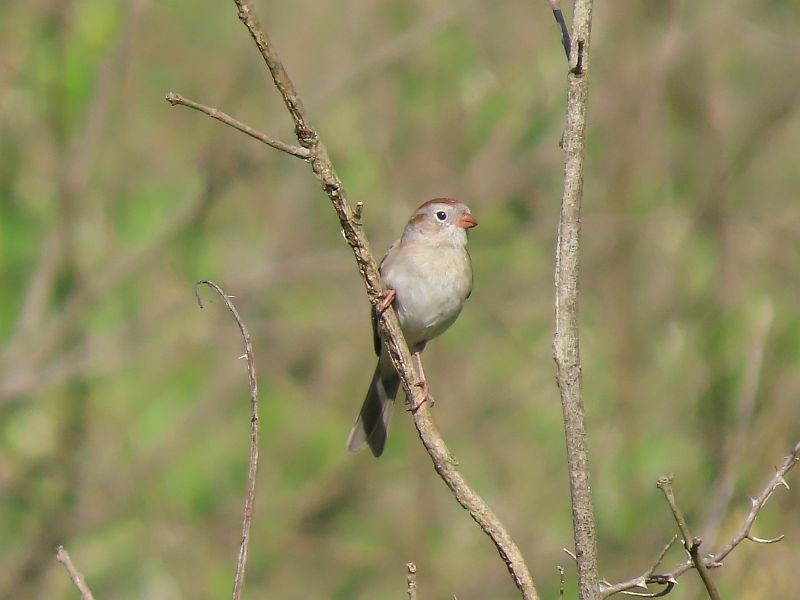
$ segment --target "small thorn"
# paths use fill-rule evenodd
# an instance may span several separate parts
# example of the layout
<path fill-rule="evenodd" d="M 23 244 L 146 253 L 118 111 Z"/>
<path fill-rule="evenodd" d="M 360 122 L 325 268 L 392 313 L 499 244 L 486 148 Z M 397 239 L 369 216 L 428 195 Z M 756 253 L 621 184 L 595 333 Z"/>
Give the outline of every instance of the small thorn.
<path fill-rule="evenodd" d="M 239 359 L 239 360 L 247 358 L 247 354 L 246 353 L 244 354 L 237 358 Z"/>
<path fill-rule="evenodd" d="M 790 490 L 790 487 L 783 476 L 777 473 L 776 478 L 776 484 L 784 487 L 788 490 Z"/>

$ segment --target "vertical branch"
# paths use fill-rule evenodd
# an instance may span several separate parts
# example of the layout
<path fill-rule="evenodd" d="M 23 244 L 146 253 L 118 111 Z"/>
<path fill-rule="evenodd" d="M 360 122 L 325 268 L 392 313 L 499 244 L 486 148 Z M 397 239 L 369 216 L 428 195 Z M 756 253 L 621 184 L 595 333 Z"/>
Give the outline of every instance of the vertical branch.
<path fill-rule="evenodd" d="M 407 570 L 407 594 L 408 600 L 417 600 L 417 596 L 416 591 L 417 588 L 416 579 L 417 568 L 414 562 L 409 562 L 406 564 Z"/>
<path fill-rule="evenodd" d="M 575 0 L 573 15 L 573 40 L 568 78 L 568 97 L 566 121 L 562 144 L 565 155 L 564 187 L 557 243 L 555 271 L 555 328 L 553 340 L 553 353 L 557 369 L 557 379 L 562 402 L 568 461 L 579 590 L 581 600 L 594 600 L 598 593 L 597 556 L 584 420 L 584 410 L 581 394 L 581 370 L 579 352 L 578 307 L 579 244 L 588 86 L 589 46 L 593 0 Z"/>
<path fill-rule="evenodd" d="M 212 281 L 204 280 L 198 282 L 196 286 L 205 285 L 213 289 L 222 299 L 226 307 L 234 318 L 240 330 L 244 346 L 244 354 L 241 358 L 246 359 L 250 394 L 251 418 L 250 453 L 247 482 L 247 486 L 243 516 L 241 540 L 238 553 L 232 595 L 232 600 L 240 600 L 242 592 L 250 537 L 250 532 L 254 509 L 256 477 L 258 460 L 259 420 L 258 413 L 257 382 L 253 355 L 249 332 L 242 321 L 236 308 L 222 288 Z M 203 307 L 198 293 L 197 298 L 199 306 Z"/>

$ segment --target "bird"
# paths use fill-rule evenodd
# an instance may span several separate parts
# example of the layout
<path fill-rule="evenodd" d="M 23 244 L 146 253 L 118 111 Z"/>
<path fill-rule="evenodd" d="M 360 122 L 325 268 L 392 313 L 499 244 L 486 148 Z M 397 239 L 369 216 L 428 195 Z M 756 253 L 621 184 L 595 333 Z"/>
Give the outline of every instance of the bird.
<path fill-rule="evenodd" d="M 467 248 L 467 231 L 479 224 L 464 203 L 452 198 L 435 198 L 422 204 L 411 216 L 399 240 L 392 244 L 380 263 L 380 273 L 386 287 L 379 304 L 372 308 L 373 339 L 378 361 L 365 399 L 348 438 L 347 449 L 353 453 L 367 445 L 376 458 L 384 451 L 395 398 L 400 385 L 400 378 L 392 363 L 378 326 L 381 313 L 391 305 L 395 309 L 402 332 L 410 350 L 414 353 L 420 386 L 423 391 L 423 403 L 428 397 L 428 389 L 420 355 L 429 341 L 440 335 L 454 323 L 471 293 L 473 280 L 471 260 Z"/>

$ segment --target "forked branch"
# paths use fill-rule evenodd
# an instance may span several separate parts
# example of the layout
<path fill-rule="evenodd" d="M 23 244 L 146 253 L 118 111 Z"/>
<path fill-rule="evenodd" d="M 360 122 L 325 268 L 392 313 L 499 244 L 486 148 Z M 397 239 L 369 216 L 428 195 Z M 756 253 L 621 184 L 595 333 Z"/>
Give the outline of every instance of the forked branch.
<path fill-rule="evenodd" d="M 777 489 L 781 487 L 789 487 L 785 478 L 787 474 L 800 460 L 800 441 L 798 441 L 782 460 L 775 473 L 757 496 L 750 499 L 751 507 L 741 526 L 734 536 L 713 555 L 698 556 L 705 568 L 710 569 L 721 567 L 724 559 L 742 542 L 746 539 L 756 543 L 776 543 L 783 539 L 783 535 L 768 539 L 761 538 L 752 534 L 752 527 L 759 513 Z M 648 571 L 631 579 L 614 584 L 602 582 L 600 596 L 601 600 L 620 593 L 649 597 L 659 597 L 668 594 L 680 576 L 695 566 L 692 560 L 686 560 L 666 574 L 653 574 L 665 553 L 665 551 Z M 631 589 L 645 588 L 650 584 L 667 586 L 655 594 L 642 594 L 630 592 Z"/>
<path fill-rule="evenodd" d="M 518 548 L 496 516 L 485 502 L 467 483 L 457 468 L 457 463 L 451 454 L 434 424 L 428 403 L 422 402 L 422 391 L 416 384 L 417 380 L 409 351 L 401 332 L 394 310 L 390 308 L 383 312 L 380 321 L 390 355 L 399 375 L 410 406 L 421 406 L 412 413 L 417 431 L 437 471 L 456 498 L 494 543 L 523 597 L 530 600 L 539 599 L 528 569 Z M 298 141 L 309 153 L 308 162 L 335 210 L 345 239 L 352 250 L 370 301 L 376 306 L 384 289 L 377 266 L 356 214 L 348 201 L 342 184 L 317 133 L 310 125 L 301 99 L 278 54 L 258 20 L 252 4 L 245 0 L 234 0 L 240 18 L 255 42 L 269 70 L 273 80 L 293 120 Z M 218 110 L 214 117 L 247 133 L 244 129 L 220 118 Z M 171 99 L 179 97 L 176 93 Z"/>
<path fill-rule="evenodd" d="M 682 543 L 701 579 L 706 589 L 711 600 L 720 600 L 718 591 L 699 552 L 699 549 L 702 542 L 701 538 L 693 537 L 690 531 L 682 512 L 677 505 L 672 488 L 672 476 L 660 478 L 656 486 L 663 492 L 675 520 L 681 536 Z"/>

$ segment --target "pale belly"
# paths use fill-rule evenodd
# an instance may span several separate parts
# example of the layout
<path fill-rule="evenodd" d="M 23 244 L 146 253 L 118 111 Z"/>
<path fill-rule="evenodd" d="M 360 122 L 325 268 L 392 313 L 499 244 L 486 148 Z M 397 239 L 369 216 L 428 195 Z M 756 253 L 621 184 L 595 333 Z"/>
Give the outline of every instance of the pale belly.
<path fill-rule="evenodd" d="M 435 264 L 428 263 L 424 269 L 411 269 L 406 277 L 389 277 L 386 282 L 388 286 L 394 289 L 397 295 L 394 305 L 406 340 L 411 348 L 436 337 L 452 325 L 458 316 L 471 288 L 471 269 L 468 261 L 451 259 L 455 257 L 439 256 Z"/>

